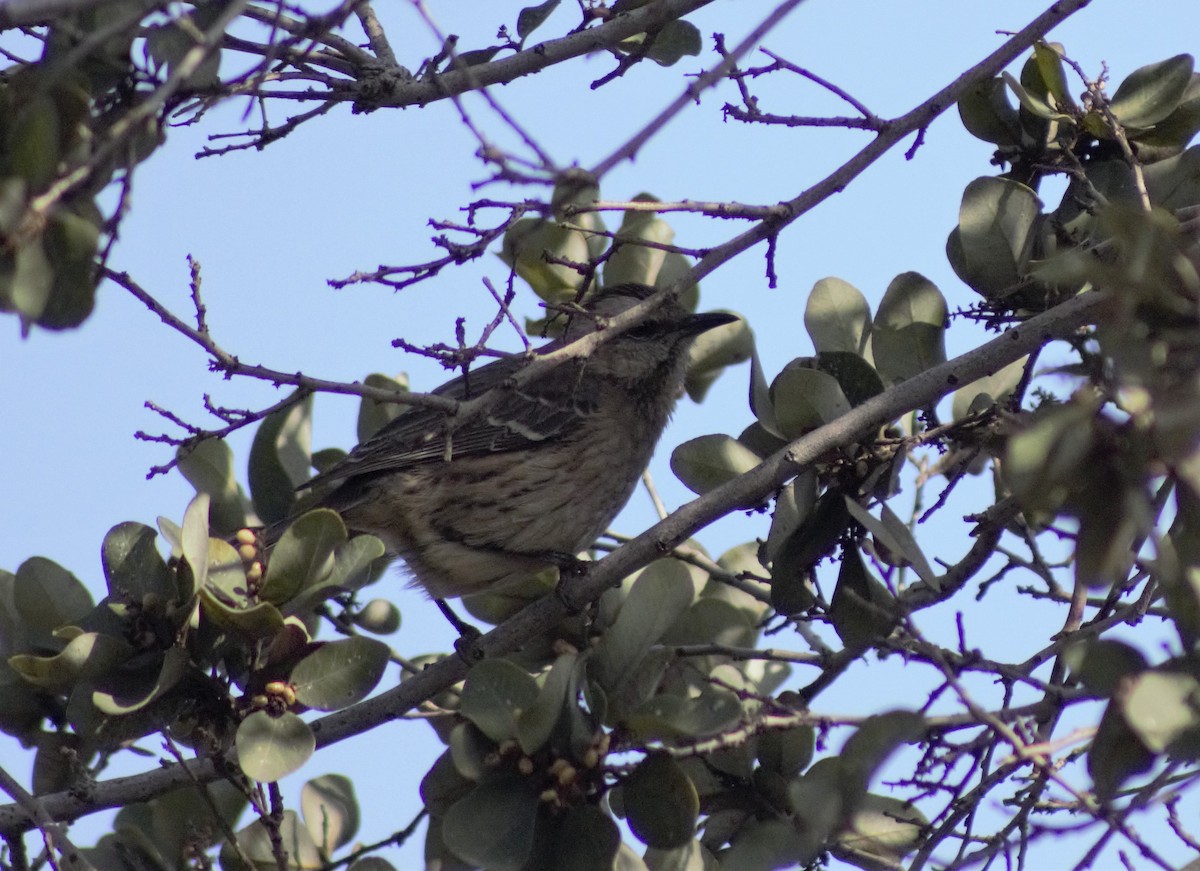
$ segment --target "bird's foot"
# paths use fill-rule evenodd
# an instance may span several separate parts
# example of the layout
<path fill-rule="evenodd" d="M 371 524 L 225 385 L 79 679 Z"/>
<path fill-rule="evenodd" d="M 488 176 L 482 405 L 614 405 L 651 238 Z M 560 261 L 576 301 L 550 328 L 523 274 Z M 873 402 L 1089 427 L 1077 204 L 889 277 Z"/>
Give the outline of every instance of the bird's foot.
<path fill-rule="evenodd" d="M 559 578 L 554 590 L 555 595 L 567 611 L 572 616 L 582 613 L 586 604 L 577 604 L 566 590 L 566 586 L 576 579 L 586 576 L 590 569 L 591 561 L 583 560 L 572 554 L 555 553 L 551 555 L 552 560 L 559 569 Z"/>
<path fill-rule="evenodd" d="M 476 643 L 482 634 L 478 628 L 460 618 L 444 599 L 435 599 L 434 602 L 459 635 L 454 644 L 455 651 L 468 665 L 472 665 L 479 661 L 483 658 L 483 652 L 476 647 Z"/>

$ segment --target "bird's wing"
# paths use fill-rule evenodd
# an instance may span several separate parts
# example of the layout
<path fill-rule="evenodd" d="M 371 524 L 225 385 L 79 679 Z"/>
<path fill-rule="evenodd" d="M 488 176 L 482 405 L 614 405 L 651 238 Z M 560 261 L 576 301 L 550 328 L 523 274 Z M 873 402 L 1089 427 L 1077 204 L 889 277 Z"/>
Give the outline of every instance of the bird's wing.
<path fill-rule="evenodd" d="M 483 415 L 452 429 L 453 420 L 434 408 L 414 407 L 406 410 L 357 447 L 337 465 L 311 479 L 304 487 L 365 475 L 402 470 L 415 465 L 458 457 L 516 450 L 529 447 L 548 438 L 559 437 L 581 422 L 597 405 L 596 387 L 579 378 L 585 361 L 577 359 L 566 360 L 545 375 L 514 390 L 504 385 L 525 363 L 524 358 L 514 357 L 497 360 L 439 387 L 434 394 L 462 401 L 476 398 L 496 388 L 506 391 L 504 397 Z"/>

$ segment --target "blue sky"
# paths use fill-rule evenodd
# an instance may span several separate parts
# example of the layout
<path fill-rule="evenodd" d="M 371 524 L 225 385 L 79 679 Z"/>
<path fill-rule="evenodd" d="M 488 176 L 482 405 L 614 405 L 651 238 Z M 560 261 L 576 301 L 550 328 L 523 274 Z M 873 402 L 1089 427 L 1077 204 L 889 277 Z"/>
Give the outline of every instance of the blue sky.
<path fill-rule="evenodd" d="M 489 321 L 493 310 L 480 278 L 504 285 L 505 267 L 490 256 L 399 294 L 369 284 L 331 291 L 325 281 L 386 264 L 414 263 L 434 257 L 429 218 L 461 219 L 458 209 L 479 195 L 504 199 L 543 192 L 470 187 L 487 175 L 451 104 L 353 117 L 342 107 L 261 152 L 194 160 L 207 135 L 241 128 L 244 104 L 233 103 L 168 136 L 168 142 L 135 176 L 131 209 L 112 260 L 177 313 L 188 318 L 188 254 L 200 261 L 210 324 L 218 342 L 245 360 L 328 379 L 355 380 L 372 371 L 408 372 L 416 389 L 430 389 L 445 378 L 437 366 L 393 350 L 395 336 L 416 343 L 452 341 L 455 317 L 466 315 L 468 336 Z M 212 376 L 201 351 L 167 328 L 123 290 L 109 284 L 100 291 L 95 315 L 78 331 L 20 337 L 13 319 L 0 343 L 0 451 L 8 458 L 0 482 L 0 566 L 11 571 L 32 554 L 49 556 L 101 591 L 99 547 L 106 530 L 119 521 L 181 516 L 192 490 L 177 474 L 146 481 L 146 470 L 170 456 L 166 447 L 133 440 L 134 430 L 161 431 L 166 423 L 142 407 L 148 399 L 203 425 L 202 394 L 227 407 L 262 407 L 280 398 L 268 384 Z M 767 288 L 761 247 L 725 265 L 702 284 L 702 306 L 736 309 L 750 319 L 767 372 L 812 351 L 801 320 L 812 282 L 833 274 L 858 286 L 875 304 L 894 275 L 916 269 L 938 283 L 954 310 L 975 300 L 948 267 L 943 249 L 967 181 L 992 172 L 989 146 L 966 135 L 952 110 L 937 120 L 911 162 L 895 149 L 844 191 L 792 225 L 779 240 L 777 289 Z M 765 46 L 843 87 L 881 116 L 900 115 L 952 80 L 1044 9 L 1047 2 L 809 0 L 766 39 Z M 861 131 L 753 128 L 723 119 L 719 107 L 736 94 L 724 85 L 687 110 L 601 186 L 605 198 L 625 199 L 646 190 L 661 198 L 769 203 L 791 198 L 820 179 L 869 140 Z M 705 53 L 666 70 L 646 63 L 596 92 L 585 87 L 612 63 L 600 55 L 494 90 L 494 96 L 561 165 L 592 165 L 659 111 L 682 89 L 681 74 L 712 65 L 710 33 L 722 31 L 733 45 L 775 5 L 763 0 L 721 0 L 690 18 L 705 36 Z M 1106 62 L 1115 82 L 1140 65 L 1200 48 L 1200 6 L 1193 0 L 1151 0 L 1136 4 L 1098 0 L 1051 34 L 1089 72 Z M 419 807 L 415 783 L 440 750 L 421 724 L 394 723 L 363 739 L 323 752 L 286 784 L 293 799 L 303 779 L 334 770 L 354 776 L 365 810 L 362 840 L 373 840 L 406 823 Z M 669 507 L 689 498 L 665 465 L 673 445 L 704 432 L 739 432 L 752 418 L 746 402 L 747 370 L 730 370 L 700 407 L 683 402 L 651 469 Z M 1010 625 L 1001 594 L 965 614 L 971 643 L 999 659 L 1022 659 L 1044 644 L 1063 617 L 1051 608 Z M 861 667 L 861 680 L 821 696 L 820 709 L 848 714 L 923 703 L 926 684 L 907 679 L 895 660 Z M 406 622 L 390 642 L 407 655 L 449 649 L 453 634 L 426 602 L 391 576 L 377 589 L 398 599 Z M 459 50 L 490 44 L 498 23 L 512 23 L 522 3 L 429 2 L 441 31 L 460 35 Z M 810 83 L 780 77 L 759 89 L 768 112 L 845 115 L 846 107 Z M 436 49 L 437 41 L 406 3 L 379 10 L 400 60 L 412 66 Z M 957 517 L 986 503 L 988 493 L 959 493 L 938 529 L 924 532 L 932 554 L 952 561 L 967 548 Z M 318 400 L 314 446 L 353 445 L 356 402 L 324 396 Z M 713 554 L 766 533 L 765 519 L 735 515 L 706 530 L 699 539 Z M 694 217 L 669 216 L 679 244 L 698 247 L 724 241 L 742 227 Z M 487 134 L 507 146 L 513 136 L 478 98 L 463 103 Z M 649 500 L 639 491 L 615 528 L 633 534 L 653 521 Z M 10 741 L 2 740 L 0 764 L 24 777 L 31 760 Z M 957 325 L 949 334 L 951 354 L 973 347 L 982 334 Z M 567 3 L 538 36 L 570 26 L 576 5 Z M 419 840 L 392 857 L 404 868 L 420 865 Z M 948 615 L 922 615 L 922 628 L 936 636 Z M 1134 635 L 1153 658 L 1162 636 Z M 230 440 L 243 465 L 249 433 Z M 521 314 L 537 315 L 529 293 L 516 304 Z M 1085 848 L 1064 846 L 1064 862 Z"/>

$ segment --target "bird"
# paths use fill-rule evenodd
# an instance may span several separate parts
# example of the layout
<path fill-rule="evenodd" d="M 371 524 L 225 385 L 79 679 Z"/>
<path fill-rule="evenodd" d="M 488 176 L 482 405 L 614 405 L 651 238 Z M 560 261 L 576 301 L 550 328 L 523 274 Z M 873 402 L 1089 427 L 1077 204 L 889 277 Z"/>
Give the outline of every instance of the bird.
<path fill-rule="evenodd" d="M 405 562 L 412 581 L 437 601 L 507 588 L 547 570 L 567 566 L 597 538 L 630 499 L 682 391 L 690 345 L 699 334 L 738 319 L 724 312 L 691 313 L 673 299 L 648 316 L 646 320 L 579 356 L 571 356 L 528 378 L 517 377 L 532 359 L 528 354 L 502 357 L 437 387 L 432 394 L 463 402 L 496 392 L 482 413 L 461 422 L 429 406 L 410 406 L 338 462 L 303 485 L 320 493 L 316 506 L 337 510 L 350 531 L 374 535 Z M 600 328 L 610 318 L 649 298 L 654 288 L 626 282 L 596 291 L 580 313 L 572 315 L 562 336 L 536 350 L 539 355 L 555 351 Z"/>

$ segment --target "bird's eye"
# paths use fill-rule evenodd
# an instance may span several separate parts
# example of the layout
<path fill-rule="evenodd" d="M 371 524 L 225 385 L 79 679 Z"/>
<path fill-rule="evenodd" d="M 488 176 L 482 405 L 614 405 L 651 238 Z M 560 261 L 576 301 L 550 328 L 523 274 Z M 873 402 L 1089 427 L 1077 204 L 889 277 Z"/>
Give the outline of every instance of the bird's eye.
<path fill-rule="evenodd" d="M 656 324 L 652 323 L 643 323 L 627 331 L 625 335 L 636 340 L 650 340 L 655 338 L 660 332 Z"/>

